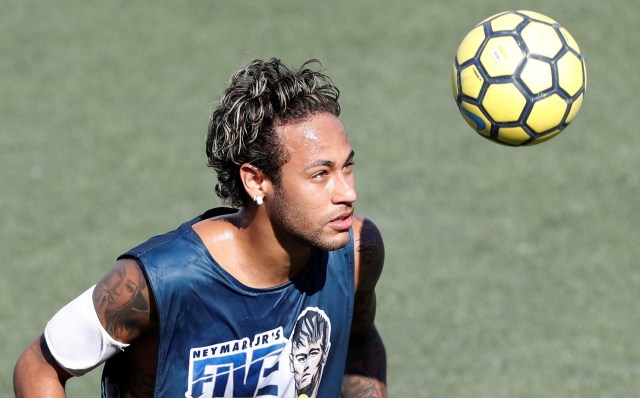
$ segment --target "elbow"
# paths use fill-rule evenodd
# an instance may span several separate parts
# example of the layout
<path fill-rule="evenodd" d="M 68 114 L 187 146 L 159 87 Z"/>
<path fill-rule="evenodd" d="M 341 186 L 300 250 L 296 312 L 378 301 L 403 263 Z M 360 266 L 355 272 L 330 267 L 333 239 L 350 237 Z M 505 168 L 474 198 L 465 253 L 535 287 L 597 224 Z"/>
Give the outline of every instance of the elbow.
<path fill-rule="evenodd" d="M 45 340 L 41 337 L 31 343 L 23 352 L 18 359 L 14 367 L 13 376 L 13 385 L 16 398 L 35 396 L 44 396 L 41 394 L 44 390 L 51 392 L 56 391 L 63 392 L 66 381 L 72 376 L 58 366 L 54 359 L 49 355 Z M 54 394 L 49 396 L 59 396 Z M 37 391 L 41 393 L 34 393 Z"/>

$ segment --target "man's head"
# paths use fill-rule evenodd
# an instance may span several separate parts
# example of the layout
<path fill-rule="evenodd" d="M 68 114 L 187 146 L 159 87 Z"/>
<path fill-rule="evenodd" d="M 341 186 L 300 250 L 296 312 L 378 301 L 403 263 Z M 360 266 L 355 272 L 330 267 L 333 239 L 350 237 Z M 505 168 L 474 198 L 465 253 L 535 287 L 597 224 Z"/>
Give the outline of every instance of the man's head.
<path fill-rule="evenodd" d="M 224 91 L 218 106 L 213 112 L 209 124 L 206 148 L 209 166 L 215 169 L 218 179 L 216 190 L 218 196 L 233 206 L 240 207 L 246 205 L 249 198 L 243 186 L 239 173 L 240 167 L 247 163 L 256 167 L 276 184 L 280 181 L 280 167 L 288 161 L 289 152 L 276 132 L 276 126 L 297 122 L 319 113 L 328 113 L 337 117 L 341 113 L 338 101 L 339 91 L 327 76 L 312 67 L 321 65 L 318 60 L 307 61 L 298 69 L 292 69 L 284 65 L 280 60 L 273 58 L 267 61 L 255 60 L 232 76 L 229 87 Z"/>

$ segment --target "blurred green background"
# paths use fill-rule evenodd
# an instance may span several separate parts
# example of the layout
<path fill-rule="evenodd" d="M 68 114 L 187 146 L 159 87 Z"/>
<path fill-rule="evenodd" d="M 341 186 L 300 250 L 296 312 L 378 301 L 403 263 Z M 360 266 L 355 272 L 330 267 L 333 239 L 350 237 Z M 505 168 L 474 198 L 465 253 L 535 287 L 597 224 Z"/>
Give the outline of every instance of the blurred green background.
<path fill-rule="evenodd" d="M 637 26 L 640 2 L 627 0 L 580 0 L 320 1 L 153 1 L 5 0 L 0 3 L 0 317 L 0 396 L 12 396 L 12 367 L 23 348 L 39 334 L 53 313 L 102 276 L 118 254 L 152 235 L 171 229 L 186 219 L 218 203 L 213 191 L 215 176 L 206 166 L 204 139 L 208 115 L 231 73 L 252 59 L 276 56 L 293 66 L 317 57 L 342 90 L 343 119 L 357 153 L 358 210 L 376 221 L 386 238 L 387 263 L 378 291 L 378 324 L 388 351 L 388 384 L 391 397 L 631 397 L 640 395 L 640 311 L 638 302 L 640 243 L 638 239 L 640 140 L 636 124 L 640 89 Z M 507 148 L 485 141 L 467 126 L 452 101 L 450 72 L 457 45 L 475 24 L 494 13 L 512 9 L 529 9 L 551 16 L 568 29 L 579 43 L 586 60 L 589 82 L 585 104 L 572 125 L 552 141 L 530 148 Z M 69 397 L 99 396 L 99 371 L 69 383 Z"/>

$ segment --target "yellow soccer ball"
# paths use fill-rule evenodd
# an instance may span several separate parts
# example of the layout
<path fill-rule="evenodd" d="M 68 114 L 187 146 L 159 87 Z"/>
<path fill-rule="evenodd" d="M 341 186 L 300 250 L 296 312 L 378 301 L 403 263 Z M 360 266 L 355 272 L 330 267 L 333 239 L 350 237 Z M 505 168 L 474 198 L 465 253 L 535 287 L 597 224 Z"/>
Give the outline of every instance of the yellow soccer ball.
<path fill-rule="evenodd" d="M 453 94 L 461 114 L 468 124 L 482 136 L 494 142 L 510 146 L 535 145 L 554 137 L 573 121 L 583 102 L 587 80 L 584 60 L 577 43 L 571 35 L 553 19 L 536 12 L 520 10 L 503 12 L 490 17 L 480 23 L 466 35 L 458 49 L 454 61 L 452 77 Z"/>

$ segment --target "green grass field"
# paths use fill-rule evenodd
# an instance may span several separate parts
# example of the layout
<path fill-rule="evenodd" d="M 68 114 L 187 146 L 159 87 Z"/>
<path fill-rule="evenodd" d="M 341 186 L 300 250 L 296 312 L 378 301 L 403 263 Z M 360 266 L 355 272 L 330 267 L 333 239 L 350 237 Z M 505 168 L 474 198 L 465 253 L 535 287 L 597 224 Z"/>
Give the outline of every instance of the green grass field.
<path fill-rule="evenodd" d="M 117 255 L 153 234 L 165 231 L 218 202 L 213 192 L 214 174 L 205 166 L 204 137 L 209 112 L 232 72 L 252 59 L 276 56 L 295 66 L 308 58 L 319 58 L 342 91 L 343 119 L 357 153 L 358 210 L 375 220 L 385 235 L 387 260 L 378 295 L 378 324 L 388 349 L 388 389 L 391 397 L 629 397 L 640 395 L 640 300 L 638 217 L 640 210 L 640 139 L 636 124 L 640 88 L 637 25 L 640 3 L 632 0 L 428 1 L 187 1 L 87 2 L 79 1 L 9 0 L 0 4 L 0 240 L 2 261 L 0 283 L 0 396 L 12 396 L 11 370 L 21 350 L 40 333 L 52 313 L 101 277 Z M 574 123 L 553 141 L 531 148 L 506 148 L 481 139 L 461 119 L 450 93 L 450 68 L 458 43 L 476 23 L 494 13 L 511 9 L 532 9 L 555 18 L 573 34 L 585 55 L 589 80 L 586 100 Z M 69 383 L 69 397 L 99 396 L 98 371 Z"/>

